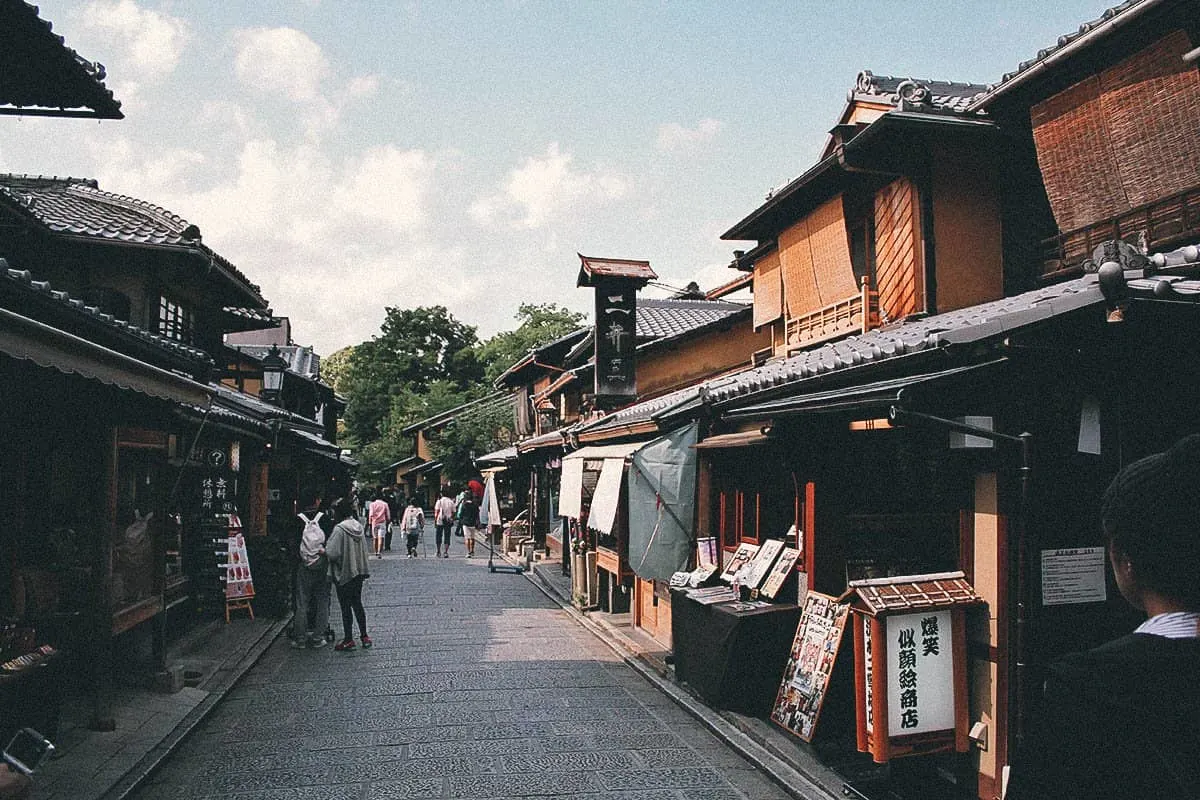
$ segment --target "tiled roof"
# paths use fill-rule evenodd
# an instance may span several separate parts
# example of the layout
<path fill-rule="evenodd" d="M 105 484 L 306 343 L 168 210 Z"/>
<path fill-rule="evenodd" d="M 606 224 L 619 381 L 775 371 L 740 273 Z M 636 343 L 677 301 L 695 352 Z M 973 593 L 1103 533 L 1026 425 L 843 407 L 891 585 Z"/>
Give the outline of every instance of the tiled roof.
<path fill-rule="evenodd" d="M 920 611 L 925 609 L 983 604 L 984 600 L 966 580 L 962 571 L 936 574 L 903 576 L 852 581 L 839 600 L 843 601 L 856 596 L 859 604 L 871 615 L 887 612 Z"/>
<path fill-rule="evenodd" d="M 66 45 L 63 38 L 53 33 L 51 23 L 38 17 L 39 8 L 21 0 L 0 0 L 0 113 L 30 115 L 69 116 L 121 119 L 120 104 L 104 85 L 105 69 L 100 63 L 88 61 Z"/>
<path fill-rule="evenodd" d="M 990 101 L 1010 88 L 1013 84 L 1040 64 L 1082 39 L 1102 36 L 1112 28 L 1107 24 L 1117 17 L 1133 10 L 1144 11 L 1158 4 L 1160 0 L 1127 0 L 1106 10 L 1098 18 L 1081 24 L 1077 30 L 1060 35 L 1054 44 L 1039 50 L 1034 58 L 1021 62 L 1016 70 L 1004 74 L 1000 82 L 987 87 L 985 92 L 971 103 L 971 110 L 979 109 L 989 105 Z"/>
<path fill-rule="evenodd" d="M 505 392 L 497 392 L 460 405 L 409 425 L 401 430 L 405 436 L 426 428 L 435 428 L 465 413 L 473 412 L 506 403 L 510 405 L 514 402 L 513 396 Z"/>
<path fill-rule="evenodd" d="M 10 269 L 4 259 L 0 257 L 0 281 L 6 281 L 10 287 L 42 296 L 80 315 L 110 327 L 120 333 L 157 347 L 175 356 L 207 364 L 212 362 L 210 356 L 202 350 L 159 335 L 103 312 L 60 290 L 54 290 L 49 282 L 33 280 L 30 271 Z"/>
<path fill-rule="evenodd" d="M 1087 275 L 1078 279 L 955 311 L 893 325 L 846 338 L 738 373 L 731 379 L 722 379 L 705 383 L 705 394 L 709 402 L 719 404 L 763 391 L 784 387 L 838 371 L 956 344 L 969 343 L 1009 334 L 1015 330 L 1076 309 L 1103 302 L 1096 275 Z"/>
<path fill-rule="evenodd" d="M 655 280 L 658 276 L 651 267 L 648 261 L 624 259 L 598 258 L 587 257 L 577 253 L 581 262 L 581 266 L 578 283 L 580 286 L 589 285 L 591 280 L 596 277 L 619 278 L 626 278 L 641 281 Z"/>
<path fill-rule="evenodd" d="M 688 333 L 723 320 L 730 316 L 748 310 L 750 305 L 716 300 L 647 299 L 638 299 L 636 325 L 636 337 L 640 340 L 669 338 Z"/>
<path fill-rule="evenodd" d="M 984 92 L 988 87 L 981 84 L 929 80 L 892 76 L 878 76 L 865 69 L 858 75 L 855 86 L 849 93 L 849 100 L 861 99 L 880 100 L 897 106 L 902 100 L 918 104 L 930 105 L 935 108 L 949 111 L 960 112 L 966 111 L 972 99 Z"/>
<path fill-rule="evenodd" d="M 608 414 L 596 420 L 577 425 L 572 429 L 574 433 L 595 433 L 653 420 L 658 413 L 687 401 L 698 398 L 701 389 L 701 385 L 693 385 L 650 399 L 639 402 Z"/>
<path fill-rule="evenodd" d="M 0 174 L 0 201 L 55 234 L 77 236 L 105 241 L 179 248 L 199 252 L 212 258 L 258 300 L 262 300 L 259 289 L 229 262 L 202 244 L 199 228 L 165 209 L 145 201 L 100 190 L 96 180 L 7 174 Z"/>

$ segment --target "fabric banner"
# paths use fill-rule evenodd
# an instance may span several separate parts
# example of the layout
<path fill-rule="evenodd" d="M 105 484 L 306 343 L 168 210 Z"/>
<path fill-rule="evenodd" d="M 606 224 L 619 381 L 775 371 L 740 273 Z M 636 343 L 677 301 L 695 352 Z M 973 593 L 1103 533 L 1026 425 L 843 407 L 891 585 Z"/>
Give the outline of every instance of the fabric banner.
<path fill-rule="evenodd" d="M 695 423 L 652 441 L 633 454 L 628 480 L 629 562 L 633 571 L 643 579 L 668 580 L 673 572 L 686 569 L 690 558 L 693 536 L 697 465 L 695 447 L 698 436 L 698 425 Z"/>
<path fill-rule="evenodd" d="M 479 515 L 481 526 L 501 526 L 503 522 L 501 515 L 493 476 L 488 476 L 485 483 L 483 499 L 480 506 Z"/>

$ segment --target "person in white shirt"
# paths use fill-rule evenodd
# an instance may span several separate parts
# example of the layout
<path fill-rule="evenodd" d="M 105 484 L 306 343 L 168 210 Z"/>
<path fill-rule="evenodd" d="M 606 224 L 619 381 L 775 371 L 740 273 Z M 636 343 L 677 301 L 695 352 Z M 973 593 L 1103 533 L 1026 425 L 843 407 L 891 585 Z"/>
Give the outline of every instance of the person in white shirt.
<path fill-rule="evenodd" d="M 449 554 L 450 540 L 455 518 L 455 502 L 453 498 L 453 492 L 450 486 L 445 485 L 440 488 L 440 495 L 434 506 L 435 537 L 437 545 L 437 556 L 447 558 Z"/>

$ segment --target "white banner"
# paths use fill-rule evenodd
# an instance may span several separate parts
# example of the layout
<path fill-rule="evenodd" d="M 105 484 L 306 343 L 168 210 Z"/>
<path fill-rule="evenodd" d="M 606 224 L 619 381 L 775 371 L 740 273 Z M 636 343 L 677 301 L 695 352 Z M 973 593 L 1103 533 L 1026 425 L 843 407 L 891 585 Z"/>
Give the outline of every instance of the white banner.
<path fill-rule="evenodd" d="M 953 676 L 953 649 L 951 613 L 948 609 L 921 613 L 890 616 L 886 617 L 888 729 L 889 738 L 926 732 L 953 729 L 955 725 L 955 714 Z"/>

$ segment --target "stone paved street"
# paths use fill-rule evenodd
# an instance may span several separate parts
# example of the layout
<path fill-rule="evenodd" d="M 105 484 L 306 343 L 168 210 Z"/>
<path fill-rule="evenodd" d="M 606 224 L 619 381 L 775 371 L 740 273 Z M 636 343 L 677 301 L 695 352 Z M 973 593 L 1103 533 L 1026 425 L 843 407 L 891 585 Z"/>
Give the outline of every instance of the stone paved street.
<path fill-rule="evenodd" d="M 292 649 L 282 636 L 213 713 L 135 796 L 140 800 L 211 798 L 234 800 L 548 797 L 668 799 L 783 798 L 789 796 L 626 664 L 619 655 L 521 576 L 487 571 L 486 547 L 479 547 L 474 559 L 464 559 L 461 539 L 451 559 L 407 558 L 394 551 L 373 562 L 364 595 L 374 648 L 346 653 Z M 340 615 L 335 601 L 332 616 L 340 635 Z"/>

